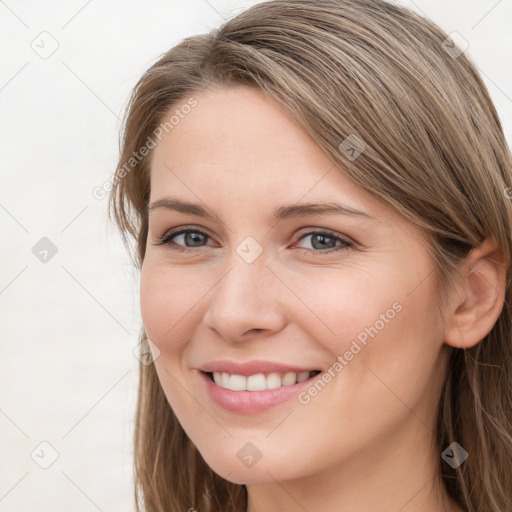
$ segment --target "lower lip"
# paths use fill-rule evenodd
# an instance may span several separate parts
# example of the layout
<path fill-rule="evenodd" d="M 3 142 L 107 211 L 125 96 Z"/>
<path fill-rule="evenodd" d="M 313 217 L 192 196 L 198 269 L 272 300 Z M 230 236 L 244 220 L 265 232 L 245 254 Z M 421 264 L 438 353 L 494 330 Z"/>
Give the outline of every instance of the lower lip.
<path fill-rule="evenodd" d="M 209 375 L 204 372 L 200 371 L 200 376 L 206 384 L 207 391 L 212 401 L 221 407 L 229 411 L 240 413 L 251 414 L 267 410 L 282 403 L 286 402 L 297 395 L 303 389 L 313 384 L 316 380 L 322 376 L 322 373 L 299 383 L 270 390 L 254 391 L 235 391 L 226 389 L 212 382 Z"/>

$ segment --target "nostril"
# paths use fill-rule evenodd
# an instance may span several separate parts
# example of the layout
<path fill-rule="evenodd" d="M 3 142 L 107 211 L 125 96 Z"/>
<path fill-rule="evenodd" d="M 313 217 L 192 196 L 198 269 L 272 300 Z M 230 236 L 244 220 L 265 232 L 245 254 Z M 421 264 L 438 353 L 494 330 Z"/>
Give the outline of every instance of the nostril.
<path fill-rule="evenodd" d="M 245 334 L 260 334 L 258 333 L 262 331 L 265 329 L 258 328 L 254 328 L 250 330 Z"/>

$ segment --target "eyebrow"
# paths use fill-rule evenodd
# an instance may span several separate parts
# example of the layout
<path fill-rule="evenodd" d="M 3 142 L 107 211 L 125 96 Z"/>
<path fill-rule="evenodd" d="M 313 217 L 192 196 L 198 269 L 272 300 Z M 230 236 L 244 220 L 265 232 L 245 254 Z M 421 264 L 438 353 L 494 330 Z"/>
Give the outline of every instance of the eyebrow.
<path fill-rule="evenodd" d="M 329 202 L 324 204 L 310 203 L 295 204 L 278 207 L 273 213 L 273 220 L 279 220 L 298 217 L 303 217 L 324 214 L 338 214 L 353 216 L 358 216 L 374 220 L 377 220 L 367 213 L 338 203 Z M 194 215 L 205 218 L 215 218 L 216 216 L 207 209 L 198 204 L 183 201 L 168 197 L 164 197 L 155 201 L 148 206 L 148 211 L 152 211 L 161 208 Z"/>

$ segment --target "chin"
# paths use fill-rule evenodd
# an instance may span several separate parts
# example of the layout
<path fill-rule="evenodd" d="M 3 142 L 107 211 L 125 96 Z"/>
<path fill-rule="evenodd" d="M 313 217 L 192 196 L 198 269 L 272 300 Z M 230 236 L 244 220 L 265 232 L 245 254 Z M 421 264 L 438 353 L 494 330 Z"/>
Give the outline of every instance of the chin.
<path fill-rule="evenodd" d="M 275 483 L 275 481 L 290 480 L 301 477 L 300 472 L 301 468 L 286 456 L 277 454 L 274 449 L 267 457 L 261 452 L 257 453 L 256 448 L 250 443 L 245 443 L 242 448 L 238 448 L 239 443 L 235 442 L 237 448 L 231 451 L 220 448 L 220 452 L 216 453 L 201 453 L 202 456 L 206 463 L 214 472 L 227 481 L 237 484 Z"/>

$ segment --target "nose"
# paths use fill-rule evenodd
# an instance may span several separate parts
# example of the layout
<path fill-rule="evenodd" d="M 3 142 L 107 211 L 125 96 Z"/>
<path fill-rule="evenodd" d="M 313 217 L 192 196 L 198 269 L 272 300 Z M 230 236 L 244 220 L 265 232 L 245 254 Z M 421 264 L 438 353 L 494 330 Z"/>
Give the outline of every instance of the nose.
<path fill-rule="evenodd" d="M 283 286 L 275 276 L 265 265 L 262 257 L 254 262 L 249 264 L 241 259 L 232 263 L 229 269 L 211 291 L 210 303 L 204 315 L 203 320 L 208 328 L 213 330 L 225 340 L 230 342 L 245 341 L 256 336 L 260 338 L 280 331 L 287 324 L 283 306 L 280 300 L 283 293 Z"/>

